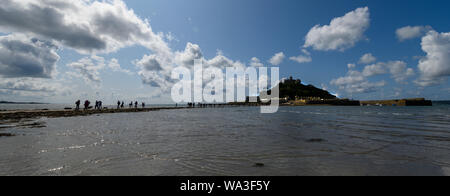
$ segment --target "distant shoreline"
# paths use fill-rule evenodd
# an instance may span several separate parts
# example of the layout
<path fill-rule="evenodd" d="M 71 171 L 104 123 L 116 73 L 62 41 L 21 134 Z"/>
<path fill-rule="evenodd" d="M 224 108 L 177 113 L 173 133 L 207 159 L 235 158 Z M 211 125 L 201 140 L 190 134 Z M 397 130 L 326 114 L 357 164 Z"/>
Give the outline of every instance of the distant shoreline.
<path fill-rule="evenodd" d="M 0 104 L 13 104 L 24 105 L 39 104 L 50 104 L 48 103 L 32 102 L 16 102 L 4 101 L 0 101 Z"/>

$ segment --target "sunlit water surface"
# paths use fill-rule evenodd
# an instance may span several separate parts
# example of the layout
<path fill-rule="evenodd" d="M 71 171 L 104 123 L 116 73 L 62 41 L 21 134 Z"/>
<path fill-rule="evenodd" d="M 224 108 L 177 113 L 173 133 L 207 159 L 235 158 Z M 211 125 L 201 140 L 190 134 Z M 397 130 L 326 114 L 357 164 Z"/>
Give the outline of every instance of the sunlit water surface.
<path fill-rule="evenodd" d="M 44 118 L 34 120 L 43 126 L 37 128 L 23 127 L 0 127 L 0 133 L 11 133 L 17 135 L 12 137 L 0 137 L 0 175 L 182 175 L 378 175 L 450 175 L 450 106 L 436 106 L 434 107 L 282 107 L 277 114 L 260 114 L 257 107 L 218 108 L 198 109 L 166 110 L 143 113 L 126 113 L 50 119 Z M 255 167 L 255 163 L 263 163 L 265 167 Z"/>

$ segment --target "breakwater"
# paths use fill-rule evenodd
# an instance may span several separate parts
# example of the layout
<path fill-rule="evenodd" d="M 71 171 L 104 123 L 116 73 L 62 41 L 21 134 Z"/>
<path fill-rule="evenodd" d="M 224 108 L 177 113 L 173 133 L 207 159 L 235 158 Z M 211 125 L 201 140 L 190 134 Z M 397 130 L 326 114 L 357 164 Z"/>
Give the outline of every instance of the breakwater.
<path fill-rule="evenodd" d="M 407 99 L 389 100 L 385 100 L 365 101 L 361 101 L 361 105 L 364 106 L 431 106 L 433 105 L 432 101 L 424 99 L 425 98 L 416 98 L 414 99 Z"/>
<path fill-rule="evenodd" d="M 144 108 L 114 109 L 90 110 L 39 110 L 22 110 L 4 111 L 0 111 L 0 120 L 3 121 L 17 120 L 31 118 L 47 117 L 52 118 L 62 117 L 85 116 L 98 114 L 119 113 L 127 113 L 146 112 L 162 110 L 170 110 L 194 108 L 209 108 L 232 107 L 241 107 L 243 106 L 254 107 L 266 105 L 269 103 L 263 103 L 259 102 L 255 103 L 243 102 L 237 102 L 235 103 L 207 104 L 200 103 L 195 105 L 176 107 L 166 107 Z M 369 105 L 378 106 L 433 106 L 432 102 L 423 98 L 419 98 L 415 99 L 384 100 L 376 101 L 361 101 L 344 99 L 322 100 L 313 100 L 302 102 L 291 102 L 281 103 L 281 106 L 312 106 L 316 105 L 339 106 L 371 106 Z"/>
<path fill-rule="evenodd" d="M 113 109 L 91 110 L 40 110 L 18 111 L 6 111 L 0 112 L 0 120 L 17 120 L 31 118 L 47 117 L 52 118 L 62 117 L 85 116 L 93 115 L 97 114 L 120 113 L 127 113 L 146 112 L 162 110 L 168 110 L 185 109 L 188 107 L 158 107 L 156 108 L 141 108 L 119 109 Z"/>

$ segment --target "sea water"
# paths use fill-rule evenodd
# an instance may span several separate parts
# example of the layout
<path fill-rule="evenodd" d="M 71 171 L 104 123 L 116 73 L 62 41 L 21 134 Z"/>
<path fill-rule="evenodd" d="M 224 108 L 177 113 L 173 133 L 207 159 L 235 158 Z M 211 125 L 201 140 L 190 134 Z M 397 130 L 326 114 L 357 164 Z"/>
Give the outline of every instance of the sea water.
<path fill-rule="evenodd" d="M 178 176 L 195 175 L 223 175 L 227 176 L 258 175 L 307 175 L 450 175 L 450 108 L 447 104 L 430 107 L 281 107 L 277 114 L 261 114 L 258 107 L 236 107 L 166 110 L 138 113 L 105 114 L 81 117 L 35 119 L 31 122 L 42 126 L 13 126 L 0 128 L 0 133 L 12 133 L 14 137 L 0 137 L 0 175 L 174 175 Z M 264 167 L 255 167 L 255 163 L 262 163 Z"/>

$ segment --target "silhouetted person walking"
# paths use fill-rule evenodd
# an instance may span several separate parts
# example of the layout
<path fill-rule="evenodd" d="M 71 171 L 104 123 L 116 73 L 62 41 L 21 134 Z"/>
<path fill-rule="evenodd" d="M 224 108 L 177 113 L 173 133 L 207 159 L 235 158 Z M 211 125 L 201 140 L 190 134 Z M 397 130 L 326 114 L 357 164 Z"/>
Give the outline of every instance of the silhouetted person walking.
<path fill-rule="evenodd" d="M 84 104 L 85 109 L 84 107 L 84 109 L 87 110 L 89 109 L 90 103 L 87 99 Z"/>
<path fill-rule="evenodd" d="M 117 109 L 120 109 L 121 102 L 119 100 L 117 103 Z"/>
<path fill-rule="evenodd" d="M 136 110 L 138 107 L 138 102 L 136 100 L 135 105 Z"/>
<path fill-rule="evenodd" d="M 122 101 L 121 106 L 122 110 L 124 107 L 124 102 Z"/>
<path fill-rule="evenodd" d="M 76 110 L 79 110 L 80 108 L 81 101 L 79 100 L 77 101 L 76 101 L 75 105 L 76 103 Z"/>
<path fill-rule="evenodd" d="M 142 108 L 145 108 L 145 104 L 146 103 L 142 102 Z"/>

